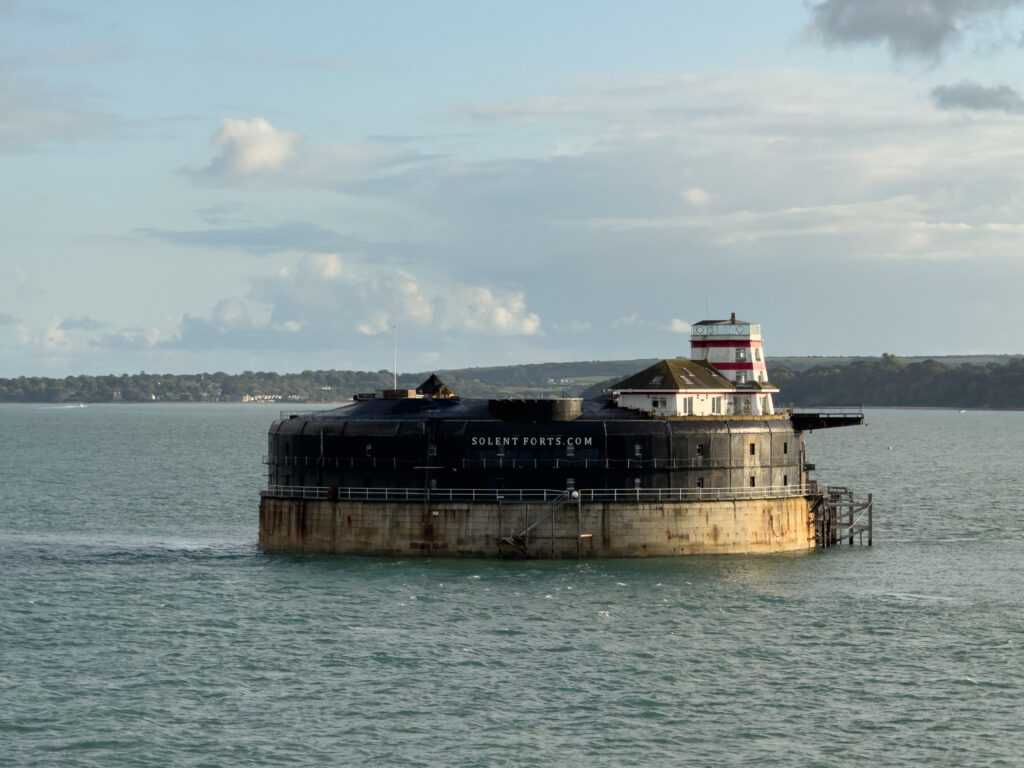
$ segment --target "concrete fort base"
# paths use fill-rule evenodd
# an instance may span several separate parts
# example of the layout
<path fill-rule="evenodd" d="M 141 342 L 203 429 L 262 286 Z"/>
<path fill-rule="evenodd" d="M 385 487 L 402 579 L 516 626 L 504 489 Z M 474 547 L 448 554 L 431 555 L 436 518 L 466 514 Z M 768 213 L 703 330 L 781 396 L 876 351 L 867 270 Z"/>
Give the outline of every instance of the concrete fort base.
<path fill-rule="evenodd" d="M 351 554 L 377 556 L 411 556 L 505 558 L 635 557 L 788 552 L 815 548 L 811 508 L 815 497 L 796 497 L 727 501 L 563 504 L 348 501 L 294 499 L 263 497 L 260 506 L 259 546 L 262 552 L 284 554 Z"/>

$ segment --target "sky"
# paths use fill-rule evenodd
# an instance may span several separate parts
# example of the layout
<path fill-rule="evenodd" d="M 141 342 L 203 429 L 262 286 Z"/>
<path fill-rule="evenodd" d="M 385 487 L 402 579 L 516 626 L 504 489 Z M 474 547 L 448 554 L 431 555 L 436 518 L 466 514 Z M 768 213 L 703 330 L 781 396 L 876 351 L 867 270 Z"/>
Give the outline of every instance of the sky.
<path fill-rule="evenodd" d="M 522 363 L 687 356 L 690 323 L 730 316 L 761 324 L 767 356 L 1022 353 L 1024 315 L 1024 0 L 636 0 L 366 2 L 183 0 L 173 3 L 0 0 L 0 377 L 393 368 L 403 372 Z"/>

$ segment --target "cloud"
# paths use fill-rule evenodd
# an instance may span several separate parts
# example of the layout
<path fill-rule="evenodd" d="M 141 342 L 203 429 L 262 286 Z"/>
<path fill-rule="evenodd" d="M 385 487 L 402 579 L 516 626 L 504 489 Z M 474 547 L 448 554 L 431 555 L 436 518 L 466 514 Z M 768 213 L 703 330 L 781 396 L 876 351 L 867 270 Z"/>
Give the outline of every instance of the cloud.
<path fill-rule="evenodd" d="M 591 330 L 593 326 L 592 322 L 583 320 L 573 319 L 566 323 L 553 323 L 554 330 L 559 333 L 582 333 Z"/>
<path fill-rule="evenodd" d="M 673 318 L 669 326 L 669 330 L 675 333 L 689 333 L 691 329 L 691 324 L 678 318 Z"/>
<path fill-rule="evenodd" d="M 993 110 L 1011 113 L 1024 111 L 1024 99 L 1019 92 L 1006 85 L 987 87 L 974 82 L 965 80 L 957 84 L 937 86 L 931 90 L 930 95 L 935 106 L 940 109 L 949 110 L 963 109 L 980 111 Z"/>
<path fill-rule="evenodd" d="M 419 282 L 414 276 L 404 271 L 399 272 L 394 284 L 396 302 L 405 316 L 418 323 L 429 324 L 434 318 L 434 308 L 431 303 L 421 292 Z"/>
<path fill-rule="evenodd" d="M 253 281 L 248 297 L 222 299 L 205 315 L 184 315 L 175 332 L 159 340 L 158 347 L 179 350 L 248 349 L 343 350 L 355 347 L 360 337 L 389 333 L 396 325 L 402 338 L 426 354 L 439 337 L 465 340 L 498 336 L 525 337 L 542 335 L 540 316 L 529 309 L 524 291 L 460 282 L 447 275 L 425 279 L 408 269 L 395 269 L 371 260 L 336 254 L 309 254 L 296 260 L 293 266 Z"/>
<path fill-rule="evenodd" d="M 890 74 L 859 76 L 791 70 L 765 70 L 705 76 L 639 78 L 631 83 L 582 85 L 572 96 L 592 129 L 571 154 L 560 152 L 561 130 L 551 130 L 550 152 L 498 157 L 477 145 L 423 162 L 400 162 L 395 155 L 353 170 L 342 159 L 309 176 L 308 144 L 280 172 L 293 184 L 338 191 L 336 210 L 354 220 L 370 198 L 375 218 L 352 237 L 339 217 L 306 220 L 310 195 L 275 196 L 282 210 L 259 210 L 259 195 L 240 207 L 202 211 L 219 226 L 178 231 L 146 229 L 144 235 L 183 245 L 285 255 L 251 265 L 264 273 L 246 288 L 224 290 L 226 298 L 169 324 L 154 350 L 185 359 L 268 361 L 266 365 L 385 367 L 391 364 L 391 328 L 396 325 L 401 345 L 452 365 L 563 359 L 665 356 L 695 317 L 677 314 L 683 294 L 719 304 L 726 290 L 739 310 L 763 299 L 763 286 L 785 274 L 801 286 L 842 278 L 885 258 L 887 268 L 928 259 L 928 271 L 950 261 L 1024 263 L 1017 247 L 1024 207 L 1018 179 L 1024 174 L 1024 157 L 1009 140 L 1017 126 L 1000 112 L 982 112 L 967 120 L 952 120 L 921 96 L 921 83 Z M 524 114 L 547 106 L 528 101 L 485 124 L 495 139 L 516 134 Z M 722 264 L 749 279 L 723 283 Z M 660 320 L 636 307 L 667 306 Z M 143 349 L 147 339 L 140 330 L 130 337 Z"/>
<path fill-rule="evenodd" d="M 684 201 L 693 206 L 701 206 L 706 204 L 711 200 L 711 196 L 705 191 L 698 187 L 690 187 L 681 193 Z"/>
<path fill-rule="evenodd" d="M 70 352 L 71 345 L 66 333 L 61 327 L 61 318 L 55 317 L 45 329 L 39 330 L 33 330 L 26 326 L 20 324 L 16 326 L 19 342 L 24 345 L 38 348 L 49 354 L 61 355 Z"/>
<path fill-rule="evenodd" d="M 18 318 L 6 313 L 0 313 L 0 326 L 5 325 L 12 325 L 18 322 Z"/>
<path fill-rule="evenodd" d="M 55 144 L 84 140 L 107 140 L 120 137 L 124 124 L 123 120 L 93 108 L 82 96 L 80 91 L 55 89 L 43 79 L 12 77 L 0 70 L 0 153 L 15 153 L 34 152 Z"/>
<path fill-rule="evenodd" d="M 979 17 L 1003 11 L 1022 4 L 1021 0 L 827 0 L 810 6 L 811 15 L 810 30 L 827 45 L 849 45 L 867 43 L 885 43 L 894 58 L 913 57 L 937 59 L 969 29 L 977 27 Z"/>
<path fill-rule="evenodd" d="M 457 286 L 451 292 L 451 297 L 444 302 L 447 311 L 439 318 L 442 327 L 449 329 L 463 328 L 477 332 L 504 335 L 536 335 L 541 333 L 541 324 L 539 316 L 526 310 L 525 296 L 522 292 L 512 291 L 497 292 L 482 286 Z"/>
<path fill-rule="evenodd" d="M 250 120 L 222 119 L 220 130 L 211 139 L 220 148 L 219 153 L 208 166 L 195 172 L 195 176 L 213 179 L 224 177 L 245 177 L 281 171 L 295 156 L 299 137 L 296 133 L 278 130 L 268 121 L 258 117 Z"/>
<path fill-rule="evenodd" d="M 103 324 L 91 318 L 84 316 L 76 318 L 65 318 L 60 321 L 59 326 L 60 330 L 94 331 L 101 328 Z"/>
<path fill-rule="evenodd" d="M 112 333 L 104 334 L 89 341 L 90 346 L 96 349 L 121 353 L 129 353 L 148 352 L 157 349 L 162 343 L 171 342 L 176 338 L 176 334 L 171 334 L 164 330 L 153 328 L 146 329 L 140 328 L 128 328 Z"/>
<path fill-rule="evenodd" d="M 220 248 L 240 250 L 261 255 L 291 251 L 306 252 L 351 250 L 367 247 L 366 242 L 309 222 L 293 221 L 270 226 L 257 226 L 192 230 L 167 230 L 155 228 L 144 228 L 135 231 L 138 235 L 178 244 L 209 248 Z"/>
<path fill-rule="evenodd" d="M 218 301 L 212 312 L 212 323 L 219 331 L 234 331 L 251 329 L 254 325 L 247 306 L 241 299 L 233 297 Z"/>

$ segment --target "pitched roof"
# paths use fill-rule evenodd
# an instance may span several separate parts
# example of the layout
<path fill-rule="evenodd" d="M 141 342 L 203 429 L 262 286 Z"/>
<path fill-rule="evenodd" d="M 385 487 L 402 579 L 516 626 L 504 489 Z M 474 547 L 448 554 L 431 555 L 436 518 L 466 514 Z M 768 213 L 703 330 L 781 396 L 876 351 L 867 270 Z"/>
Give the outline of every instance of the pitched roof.
<path fill-rule="evenodd" d="M 446 384 L 434 373 L 415 390 L 420 394 L 432 397 L 436 397 L 445 398 L 450 397 L 454 394 Z"/>
<path fill-rule="evenodd" d="M 707 362 L 687 359 L 664 359 L 616 384 L 610 388 L 615 391 L 646 390 L 664 391 L 707 390 L 735 390 L 735 385 L 729 379 L 719 373 Z"/>

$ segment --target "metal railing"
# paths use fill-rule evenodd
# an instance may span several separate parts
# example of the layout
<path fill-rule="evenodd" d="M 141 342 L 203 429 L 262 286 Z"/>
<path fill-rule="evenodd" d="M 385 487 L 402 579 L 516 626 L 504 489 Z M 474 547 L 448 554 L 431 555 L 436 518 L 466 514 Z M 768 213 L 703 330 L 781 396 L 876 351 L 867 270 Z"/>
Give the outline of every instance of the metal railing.
<path fill-rule="evenodd" d="M 646 458 L 606 459 L 562 457 L 557 458 L 529 459 L 506 458 L 501 455 L 485 458 L 462 459 L 443 466 L 431 467 L 431 469 L 524 469 L 639 469 L 672 470 L 702 468 L 719 469 L 744 469 L 750 466 L 742 460 L 749 457 L 744 454 L 733 459 L 727 458 L 695 457 L 691 458 Z M 262 464 L 282 467 L 333 468 L 356 468 L 360 467 L 379 468 L 420 468 L 425 459 L 412 459 L 361 457 L 271 456 L 265 453 L 262 458 Z M 771 464 L 773 468 L 780 469 L 799 466 L 799 455 L 788 454 L 790 461 Z"/>
<path fill-rule="evenodd" d="M 346 501 L 405 501 L 513 503 L 555 502 L 571 496 L 572 491 L 549 489 L 445 489 L 329 487 L 269 485 L 260 492 L 263 497 L 277 498 L 326 499 Z M 814 494 L 817 490 L 808 485 L 785 485 L 781 486 L 699 488 L 627 489 L 578 489 L 578 500 L 582 502 L 634 502 L 708 501 L 798 497 Z"/>
<path fill-rule="evenodd" d="M 789 412 L 794 415 L 807 414 L 817 414 L 833 416 L 849 416 L 864 415 L 864 405 L 842 405 L 820 406 L 801 406 L 787 405 L 786 407 Z"/>

